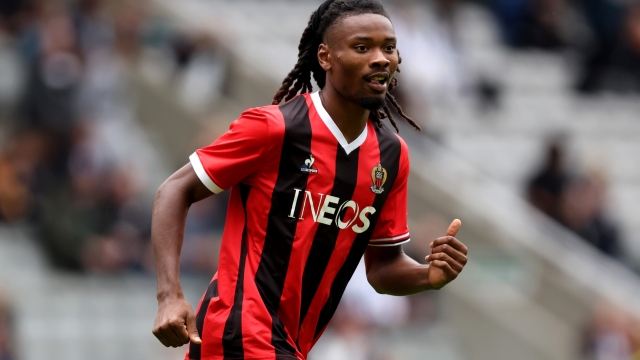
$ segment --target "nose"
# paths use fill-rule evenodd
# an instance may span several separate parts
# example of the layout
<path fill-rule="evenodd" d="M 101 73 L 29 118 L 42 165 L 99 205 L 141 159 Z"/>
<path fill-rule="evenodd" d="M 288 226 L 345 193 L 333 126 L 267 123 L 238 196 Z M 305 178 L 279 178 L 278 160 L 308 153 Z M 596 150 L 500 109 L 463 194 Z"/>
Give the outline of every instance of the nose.
<path fill-rule="evenodd" d="M 373 67 L 379 67 L 386 68 L 390 65 L 390 61 L 386 56 L 386 54 L 380 49 L 376 49 L 378 50 L 374 51 L 370 62 L 370 66 Z"/>

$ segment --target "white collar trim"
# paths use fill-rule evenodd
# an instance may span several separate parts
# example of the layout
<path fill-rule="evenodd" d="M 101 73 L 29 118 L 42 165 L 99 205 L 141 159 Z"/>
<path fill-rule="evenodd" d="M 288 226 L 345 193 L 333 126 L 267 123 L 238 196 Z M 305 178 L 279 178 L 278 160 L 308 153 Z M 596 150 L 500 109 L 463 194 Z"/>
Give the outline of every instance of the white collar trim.
<path fill-rule="evenodd" d="M 347 155 L 360 146 L 364 143 L 367 137 L 368 130 L 368 126 L 365 126 L 362 133 L 353 141 L 348 144 L 346 139 L 338 127 L 323 106 L 319 95 L 319 91 L 311 94 L 311 98 L 318 114 L 330 131 L 334 136 L 345 151 Z"/>

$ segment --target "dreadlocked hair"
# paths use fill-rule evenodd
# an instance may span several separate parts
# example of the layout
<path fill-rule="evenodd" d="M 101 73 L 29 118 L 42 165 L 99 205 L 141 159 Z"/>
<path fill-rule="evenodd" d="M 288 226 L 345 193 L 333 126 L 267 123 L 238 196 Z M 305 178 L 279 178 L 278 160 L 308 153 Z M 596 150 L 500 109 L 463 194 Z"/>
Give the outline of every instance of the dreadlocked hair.
<path fill-rule="evenodd" d="M 342 17 L 364 14 L 377 14 L 390 18 L 380 2 L 376 0 L 334 0 L 325 2 L 320 8 L 312 13 L 307 26 L 303 32 L 298 48 L 298 60 L 294 67 L 283 81 L 281 86 L 274 96 L 272 104 L 277 105 L 283 101 L 287 102 L 299 94 L 306 93 L 312 91 L 311 75 L 320 89 L 324 88 L 326 80 L 326 73 L 319 63 L 317 56 L 318 48 L 322 42 L 327 29 Z M 398 79 L 394 77 L 389 82 L 385 105 L 380 109 L 371 113 L 371 120 L 381 128 L 383 127 L 382 119 L 388 119 L 397 132 L 400 132 L 391 112 L 389 104 L 394 107 L 398 114 L 402 117 L 417 130 L 421 130 L 420 126 L 411 118 L 406 115 L 390 91 L 398 86 Z M 396 71 L 400 73 L 400 67 Z"/>

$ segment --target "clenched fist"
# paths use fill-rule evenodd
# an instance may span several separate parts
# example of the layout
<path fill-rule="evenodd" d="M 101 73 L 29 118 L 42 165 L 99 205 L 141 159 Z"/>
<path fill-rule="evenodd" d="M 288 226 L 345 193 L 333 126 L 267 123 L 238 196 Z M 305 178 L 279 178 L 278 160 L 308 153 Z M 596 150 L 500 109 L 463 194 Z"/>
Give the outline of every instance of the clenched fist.
<path fill-rule="evenodd" d="M 164 345 L 168 347 L 179 347 L 190 342 L 197 344 L 201 344 L 201 340 L 198 333 L 194 311 L 189 303 L 184 298 L 177 298 L 179 299 L 163 300 L 159 302 L 159 309 L 157 314 L 152 332 L 160 341 Z"/>

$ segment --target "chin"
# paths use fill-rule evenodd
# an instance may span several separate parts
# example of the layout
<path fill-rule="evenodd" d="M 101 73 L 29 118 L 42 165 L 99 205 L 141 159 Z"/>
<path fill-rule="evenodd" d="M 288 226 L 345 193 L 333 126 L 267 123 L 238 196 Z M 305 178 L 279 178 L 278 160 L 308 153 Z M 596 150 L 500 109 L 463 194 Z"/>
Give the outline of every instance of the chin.
<path fill-rule="evenodd" d="M 358 102 L 362 107 L 368 110 L 372 111 L 376 111 L 382 109 L 385 104 L 385 94 L 383 94 L 378 96 L 372 95 L 359 97 Z"/>

